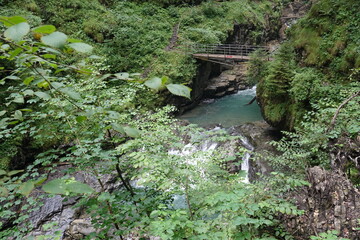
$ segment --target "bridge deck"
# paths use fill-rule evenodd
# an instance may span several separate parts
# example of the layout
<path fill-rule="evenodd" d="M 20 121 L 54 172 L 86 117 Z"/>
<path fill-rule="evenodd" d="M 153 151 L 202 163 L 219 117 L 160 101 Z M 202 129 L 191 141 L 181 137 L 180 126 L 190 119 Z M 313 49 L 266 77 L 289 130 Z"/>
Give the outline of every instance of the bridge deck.
<path fill-rule="evenodd" d="M 240 44 L 210 44 L 206 45 L 198 44 L 193 44 L 195 45 L 190 45 L 186 47 L 187 52 L 191 54 L 195 58 L 207 61 L 213 61 L 229 63 L 229 62 L 233 63 L 239 61 L 248 61 L 251 59 L 250 55 L 256 51 L 263 51 L 264 53 L 268 53 L 268 48 L 264 46 L 238 45 Z"/>
<path fill-rule="evenodd" d="M 231 55 L 217 54 L 193 54 L 192 53 L 193 57 L 200 59 L 215 59 L 219 60 L 219 59 L 236 60 L 250 60 L 250 56 Z"/>

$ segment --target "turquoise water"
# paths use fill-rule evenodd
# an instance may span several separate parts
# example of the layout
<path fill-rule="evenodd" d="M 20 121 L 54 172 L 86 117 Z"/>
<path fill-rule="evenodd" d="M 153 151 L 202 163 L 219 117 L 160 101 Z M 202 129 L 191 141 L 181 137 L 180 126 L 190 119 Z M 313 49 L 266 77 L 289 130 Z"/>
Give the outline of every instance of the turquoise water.
<path fill-rule="evenodd" d="M 256 101 L 249 105 L 245 105 L 250 101 L 251 101 L 256 94 L 256 88 L 244 90 L 235 94 L 226 96 L 215 100 L 211 103 L 202 103 L 193 109 L 185 113 L 178 118 L 185 119 L 191 122 L 200 126 L 205 127 L 209 125 L 218 124 L 220 123 L 223 127 L 229 127 L 241 124 L 248 122 L 258 121 L 263 119 L 261 115 L 259 106 L 257 105 Z"/>

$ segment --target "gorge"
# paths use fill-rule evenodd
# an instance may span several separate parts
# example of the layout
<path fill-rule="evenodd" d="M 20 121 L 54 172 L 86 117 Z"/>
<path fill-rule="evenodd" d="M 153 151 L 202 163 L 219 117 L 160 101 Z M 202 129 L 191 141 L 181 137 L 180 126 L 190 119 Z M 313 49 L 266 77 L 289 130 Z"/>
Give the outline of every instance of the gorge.
<path fill-rule="evenodd" d="M 177 1 L 173 0 L 127 1 L 103 0 L 0 0 L 0 239 L 135 239 L 173 239 L 308 240 L 359 239 L 360 129 L 359 125 L 360 65 L 359 49 L 360 5 L 359 0 L 281 0 Z M 205 53 L 184 51 L 185 46 L 214 46 Z M 266 46 L 265 51 L 244 52 L 241 60 L 233 54 L 256 46 Z M 220 62 L 218 56 L 193 55 L 218 53 L 230 49 Z"/>

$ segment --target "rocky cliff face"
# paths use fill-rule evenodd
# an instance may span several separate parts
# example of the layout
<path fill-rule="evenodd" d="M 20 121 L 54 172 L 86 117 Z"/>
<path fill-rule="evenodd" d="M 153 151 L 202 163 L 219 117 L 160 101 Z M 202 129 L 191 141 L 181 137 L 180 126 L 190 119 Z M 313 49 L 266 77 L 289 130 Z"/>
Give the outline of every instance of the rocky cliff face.
<path fill-rule="evenodd" d="M 207 83 L 207 87 L 204 90 L 204 98 L 213 98 L 222 97 L 229 94 L 236 93 L 237 91 L 247 89 L 248 85 L 245 78 L 248 67 L 248 65 L 245 61 L 234 66 L 233 69 L 223 71 L 219 76 L 211 78 Z"/>
<path fill-rule="evenodd" d="M 279 31 L 279 39 L 283 41 L 284 40 L 286 39 L 286 30 L 300 18 L 306 15 L 306 14 L 309 10 L 314 0 L 309 1 L 305 0 L 297 0 L 290 3 L 284 8 L 282 12 L 281 23 L 281 27 Z"/>
<path fill-rule="evenodd" d="M 308 170 L 306 179 L 310 182 L 311 186 L 304 188 L 297 192 L 291 194 L 290 199 L 294 199 L 298 208 L 304 210 L 304 214 L 300 216 L 284 218 L 287 231 L 291 233 L 299 240 L 309 239 L 309 236 L 314 235 L 331 230 L 338 230 L 340 236 L 354 240 L 360 240 L 360 226 L 358 220 L 360 217 L 360 191 L 354 187 L 342 172 L 335 172 L 327 171 L 319 167 L 313 167 Z"/>

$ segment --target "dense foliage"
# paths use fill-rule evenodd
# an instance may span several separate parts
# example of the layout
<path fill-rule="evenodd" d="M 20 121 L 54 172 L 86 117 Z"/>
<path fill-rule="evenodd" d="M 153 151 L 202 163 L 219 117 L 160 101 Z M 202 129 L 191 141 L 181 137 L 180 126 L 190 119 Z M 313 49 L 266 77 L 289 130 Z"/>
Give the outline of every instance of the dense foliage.
<path fill-rule="evenodd" d="M 103 239 L 122 238 L 129 235 L 142 237 L 158 235 L 162 239 L 272 239 L 276 236 L 291 238 L 280 226 L 276 217 L 279 213 L 293 215 L 302 214 L 294 206 L 278 197 L 282 193 L 307 182 L 287 178 L 281 174 L 265 182 L 246 184 L 242 175 L 229 173 L 225 163 L 244 154 L 244 149 L 234 147 L 232 152 L 228 146 L 205 150 L 199 146 L 210 142 L 239 141 L 238 137 L 232 137 L 222 131 L 208 132 L 191 125 L 183 127 L 168 116 L 172 107 L 156 108 L 157 97 L 153 91 L 160 91 L 165 88 L 179 96 L 190 97 L 190 89 L 182 85 L 169 83 L 167 77 L 146 79 L 139 78 L 139 74 L 119 73 L 101 75 L 91 63 L 96 57 L 89 55 L 93 47 L 77 39 L 70 38 L 52 25 L 30 26 L 22 16 L 0 18 L 6 29 L 1 40 L 1 60 L 5 63 L 1 69 L 5 77 L 1 81 L 4 91 L 4 108 L 1 112 L 1 146 L 5 149 L 14 146 L 27 155 L 23 164 L 26 169 L 9 171 L 5 164 L 0 171 L 1 238 L 30 239 L 29 233 L 38 226 L 22 224 L 31 218 L 32 213 L 41 207 L 46 197 L 45 193 L 70 197 L 80 197 L 78 206 L 85 210 L 97 231 L 90 233 L 89 238 Z M 74 174 L 85 172 L 97 180 L 100 186 L 96 189 L 74 178 Z M 37 236 L 43 239 L 60 239 L 55 222 L 42 227 L 53 232 L 49 235 Z M 111 174 L 120 187 L 110 191 L 105 188 L 102 177 Z M 9 154 L 1 157 L 13 161 L 15 157 Z M 284 188 L 278 186 L 283 181 L 289 184 Z M 57 165 L 71 166 L 60 170 Z M 77 61 L 77 54 L 81 54 L 82 61 Z M 22 145 L 16 146 L 19 139 Z M 70 66 L 68 56 L 72 57 Z M 40 40 L 35 34 L 41 34 Z M 57 177 L 52 176 L 58 171 Z"/>
<path fill-rule="evenodd" d="M 360 41 L 360 35 L 358 31 L 360 24 L 360 19 L 358 10 L 360 6 L 358 1 L 338 1 L 324 0 L 315 3 L 307 16 L 299 20 L 289 31 L 289 43 L 283 44 L 274 62 L 270 63 L 265 73 L 266 77 L 260 82 L 258 95 L 264 110 L 265 118 L 274 125 L 283 126 L 283 129 L 293 129 L 300 121 L 306 110 L 315 109 L 310 105 L 315 104 L 325 96 L 329 97 L 334 103 L 339 105 L 344 98 L 340 98 L 336 93 L 345 88 L 351 89 L 348 95 L 355 91 L 360 77 L 357 70 L 360 66 L 358 41 Z"/>
<path fill-rule="evenodd" d="M 247 150 L 221 143 L 234 143 L 240 140 L 222 131 L 206 131 L 195 126 L 181 124 L 169 117 L 174 107 L 164 106 L 162 95 L 169 93 L 190 98 L 190 89 L 182 84 L 191 82 L 196 70 L 195 62 L 183 52 L 186 44 L 224 42 L 231 33 L 234 23 L 247 24 L 253 29 L 248 36 L 247 43 L 260 43 L 268 39 L 267 33 L 276 31 L 282 7 L 287 1 L 276 0 L 248 1 L 189 1 L 155 0 L 151 1 L 77 0 L 40 0 L 12 1 L 0 0 L 0 15 L 16 17 L 0 17 L 2 34 L 0 38 L 0 90 L 1 107 L 0 112 L 0 238 L 30 239 L 29 233 L 37 227 L 27 223 L 32 213 L 40 208 L 47 194 L 79 198 L 78 205 L 91 220 L 96 229 L 87 238 L 104 239 L 133 237 L 144 238 L 155 236 L 164 239 L 293 239 L 282 227 L 278 215 L 298 215 L 303 213 L 281 197 L 292 188 L 308 184 L 302 178 L 305 167 L 319 165 L 345 170 L 354 183 L 359 184 L 359 165 L 356 157 L 359 153 L 359 50 L 359 1 L 321 0 L 314 4 L 308 16 L 291 28 L 289 41 L 283 44 L 271 63 L 263 63 L 260 55 L 255 56 L 249 78 L 253 82 L 259 81 L 258 93 L 264 116 L 275 126 L 296 131 L 284 133 L 283 140 L 273 143 L 283 154 L 269 158 L 274 168 L 292 174 L 277 173 L 251 184 L 245 183 L 243 175 L 229 173 L 227 163 L 243 156 Z M 97 181 L 99 187 L 90 186 L 73 177 L 75 173 L 85 173 Z M 42 226 L 43 231 L 51 229 L 51 234 L 39 239 L 61 239 L 55 223 Z M 337 232 L 329 231 L 311 239 L 336 239 Z M 113 176 L 114 190 L 104 187 L 103 176 Z M 221 145 L 215 150 L 207 146 L 213 141 Z"/>
<path fill-rule="evenodd" d="M 40 0 L 33 0 L 23 1 L 17 0 L 8 2 L 0 11 L 0 15 L 7 15 L 20 14 L 27 17 L 31 23 L 38 24 L 42 23 L 52 24 L 65 34 L 96 44 L 95 53 L 104 57 L 100 68 L 102 72 L 139 72 L 153 76 L 166 75 L 175 83 L 190 83 L 196 71 L 196 66 L 194 62 L 186 53 L 186 45 L 194 43 L 218 43 L 226 41 L 228 33 L 232 31 L 234 22 L 247 25 L 252 29 L 247 39 L 248 43 L 260 43 L 270 37 L 265 33 L 276 32 L 282 7 L 285 1 L 281 0 L 273 1 L 266 0 L 257 2 L 245 0 L 220 2 L 216 1 L 102 1 L 95 0 L 83 1 L 52 0 L 48 1 Z M 165 49 L 168 45 L 177 24 L 178 28 L 176 46 L 176 51 L 169 51 Z"/>
<path fill-rule="evenodd" d="M 347 172 L 349 177 L 358 185 L 359 170 L 358 166 L 360 121 L 359 114 L 359 93 L 360 89 L 359 60 L 359 45 L 360 35 L 358 30 L 360 25 L 359 9 L 360 5 L 359 1 L 342 1 L 322 0 L 315 3 L 308 14 L 291 28 L 289 32 L 289 40 L 281 46 L 273 62 L 267 64 L 258 75 L 260 79 L 257 93 L 265 119 L 273 125 L 286 130 L 296 130 L 292 133 L 286 133 L 284 139 L 278 143 L 274 143 L 284 154 L 279 158 L 275 158 L 275 166 L 294 171 L 302 172 L 305 166 L 313 166 L 318 165 L 340 169 Z"/>

